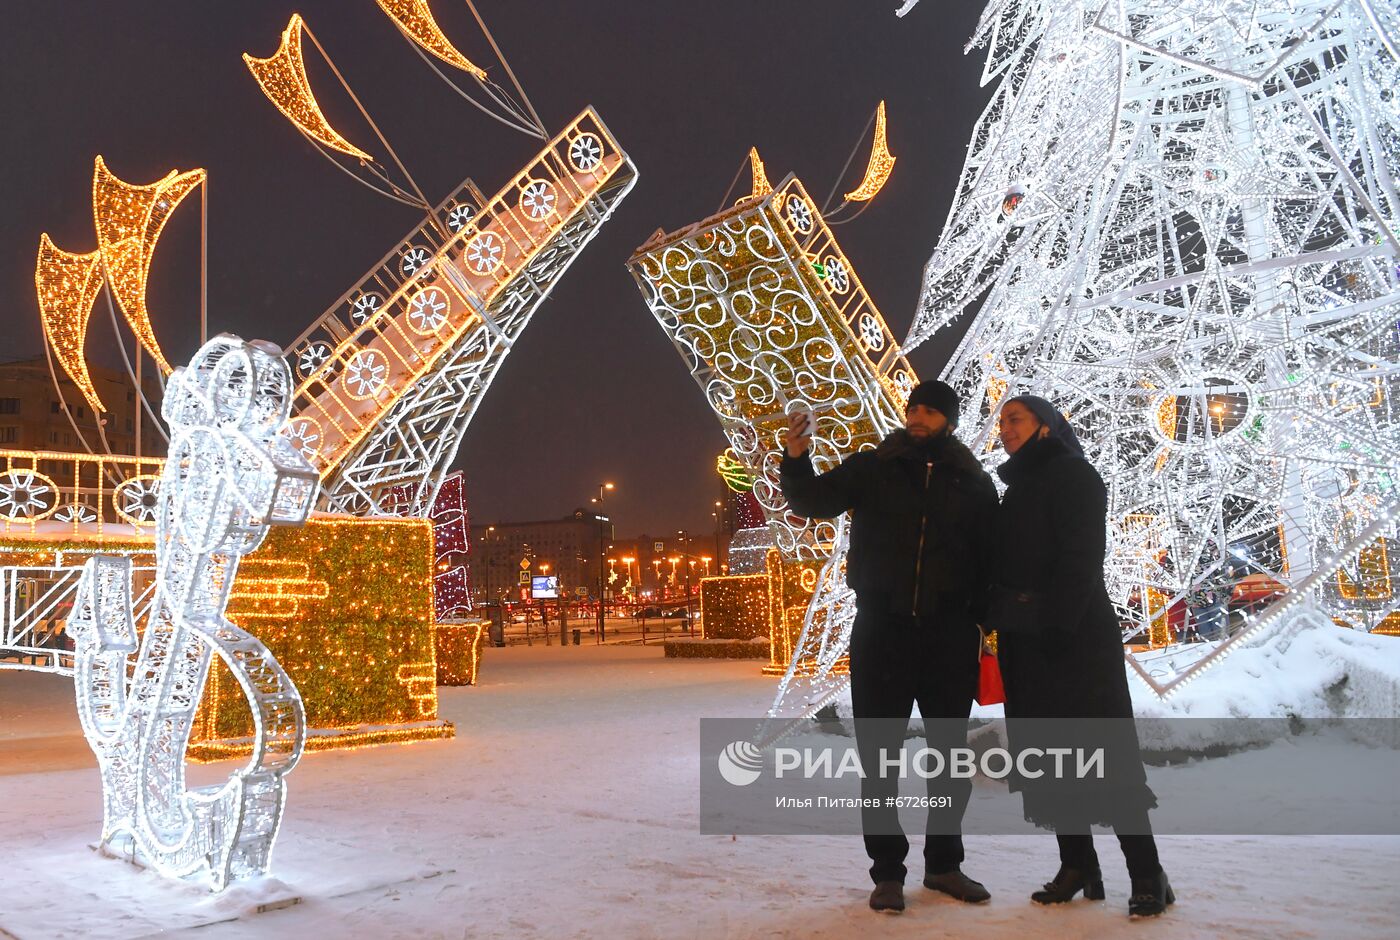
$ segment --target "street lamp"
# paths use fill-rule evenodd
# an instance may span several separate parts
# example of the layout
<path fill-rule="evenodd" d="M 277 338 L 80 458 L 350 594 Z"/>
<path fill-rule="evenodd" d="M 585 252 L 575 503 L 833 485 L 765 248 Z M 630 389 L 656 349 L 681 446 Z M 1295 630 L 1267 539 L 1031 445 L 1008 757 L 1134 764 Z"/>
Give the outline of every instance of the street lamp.
<path fill-rule="evenodd" d="M 598 569 L 597 628 L 598 640 L 601 644 L 605 639 L 604 586 L 603 561 L 605 552 L 604 521 L 601 512 L 606 492 L 615 489 L 615 485 L 609 481 L 598 484 L 598 496 L 591 501 L 598 506 L 598 510 L 595 514 L 598 524 Z"/>
<path fill-rule="evenodd" d="M 637 559 L 631 556 L 625 556 L 620 559 L 624 565 L 627 575 L 628 582 L 627 589 L 635 596 L 636 592 L 636 588 L 632 580 L 632 565 Z"/>
<path fill-rule="evenodd" d="M 716 500 L 714 503 L 715 509 L 712 514 L 715 520 L 715 553 L 714 557 L 718 560 L 722 558 L 721 542 L 723 525 L 723 505 L 722 501 Z"/>

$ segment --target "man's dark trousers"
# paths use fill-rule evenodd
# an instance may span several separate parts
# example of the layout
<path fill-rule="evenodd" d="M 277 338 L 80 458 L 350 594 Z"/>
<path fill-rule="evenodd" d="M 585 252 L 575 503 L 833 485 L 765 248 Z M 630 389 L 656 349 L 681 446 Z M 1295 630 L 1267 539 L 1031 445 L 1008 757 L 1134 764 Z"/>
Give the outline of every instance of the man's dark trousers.
<path fill-rule="evenodd" d="M 917 617 L 890 613 L 887 603 L 861 601 L 853 628 L 850 649 L 852 702 L 858 753 L 864 773 L 861 787 L 862 801 L 876 800 L 876 808 L 862 808 L 865 848 L 872 861 L 870 872 L 873 882 L 904 881 L 909 842 L 900 829 L 897 808 L 884 806 L 885 798 L 898 795 L 898 767 L 892 767 L 887 777 L 880 774 L 882 750 L 896 759 L 915 701 L 925 719 L 928 746 L 947 755 L 950 748 L 967 746 L 967 722 L 978 681 L 980 634 L 963 601 L 954 597 L 939 605 L 938 615 Z M 928 781 L 928 795 L 952 796 L 950 808 L 929 808 L 925 852 L 926 874 L 937 874 L 957 869 L 965 858 L 959 826 L 972 790 L 970 779 L 953 780 L 945 773 Z M 906 763 L 911 775 L 918 742 L 910 742 Z"/>

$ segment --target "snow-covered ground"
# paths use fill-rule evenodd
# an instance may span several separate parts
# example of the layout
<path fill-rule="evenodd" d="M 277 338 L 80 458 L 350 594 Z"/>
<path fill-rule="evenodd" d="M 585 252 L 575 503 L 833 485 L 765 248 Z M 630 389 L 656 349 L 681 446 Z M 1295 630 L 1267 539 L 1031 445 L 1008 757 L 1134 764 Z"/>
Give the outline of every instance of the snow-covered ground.
<path fill-rule="evenodd" d="M 455 740 L 308 756 L 291 777 L 287 816 L 274 858 L 275 878 L 211 897 L 194 886 L 172 883 L 91 851 L 101 820 L 98 775 L 74 714 L 68 679 L 0 671 L 0 937 L 143 936 L 159 933 L 204 937 L 784 937 L 915 936 L 1400 937 L 1400 899 L 1393 882 L 1400 865 L 1400 837 L 1165 837 L 1161 853 L 1180 900 L 1161 920 L 1131 924 L 1126 917 L 1127 878 L 1112 840 L 1100 836 L 1109 900 L 1040 909 L 1026 895 L 1057 868 L 1051 836 L 969 836 L 967 871 L 987 884 L 995 897 L 987 906 L 969 907 L 919 888 L 918 842 L 911 852 L 910 906 L 902 918 L 875 915 L 866 908 L 867 864 L 858 837 L 701 836 L 698 823 L 698 719 L 761 714 L 771 700 L 774 680 L 759 676 L 756 662 L 663 659 L 660 647 L 492 648 L 485 656 L 480 687 L 441 690 L 441 712 L 459 726 Z"/>

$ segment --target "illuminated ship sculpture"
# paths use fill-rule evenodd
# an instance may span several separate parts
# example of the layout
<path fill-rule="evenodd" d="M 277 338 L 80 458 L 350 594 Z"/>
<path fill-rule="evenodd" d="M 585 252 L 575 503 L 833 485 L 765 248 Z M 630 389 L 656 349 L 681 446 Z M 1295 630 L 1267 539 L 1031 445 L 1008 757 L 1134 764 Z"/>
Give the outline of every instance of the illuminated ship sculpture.
<path fill-rule="evenodd" d="M 491 197 L 467 179 L 443 201 L 430 205 L 380 134 L 408 188 L 330 125 L 313 96 L 301 56 L 304 37 L 324 51 L 300 16 L 292 17 L 273 56 L 244 59 L 265 94 L 302 134 L 346 172 L 375 191 L 423 211 L 426 218 L 290 346 L 290 366 L 277 348 L 221 337 L 203 346 L 188 370 L 173 372 L 163 405 L 172 435 L 170 459 L 111 454 L 100 421 L 98 446 L 83 438 L 58 376 L 65 375 L 96 415 L 104 410 L 84 354 L 93 307 L 104 288 L 137 339 L 134 393 L 150 412 L 139 377 L 143 353 L 169 375 L 146 306 L 146 282 L 157 241 L 171 212 L 206 178 L 202 170 L 170 174 L 147 187 L 123 183 L 97 158 L 92 191 L 98 250 L 73 255 L 41 236 L 35 279 L 54 384 L 87 454 L 0 450 L 0 666 L 74 675 L 81 716 L 104 776 L 104 838 L 168 875 L 209 874 L 215 888 L 265 871 L 284 801 L 283 777 L 305 749 L 451 736 L 452 726 L 436 717 L 433 618 L 434 545 L 428 517 L 472 415 L 510 349 L 551 289 L 636 181 L 636 169 L 591 108 L 550 138 L 520 88 L 519 104 L 446 40 L 423 0 L 378 0 L 379 5 L 442 78 L 497 120 L 546 142 L 542 150 Z M 185 760 L 248 756 L 247 764 L 214 789 L 185 789 Z M 487 100 L 484 105 L 444 76 L 428 56 L 471 77 Z M 318 494 L 328 513 L 286 539 L 266 527 L 306 521 Z M 268 549 L 239 565 L 266 537 Z M 141 664 L 129 678 L 138 642 Z"/>
<path fill-rule="evenodd" d="M 372 188 L 425 211 L 425 218 L 287 348 L 296 375 L 291 436 L 321 475 L 323 509 L 360 516 L 427 516 L 476 408 L 511 348 L 551 289 L 637 181 L 636 168 L 591 107 L 573 119 L 497 192 L 487 197 L 469 178 L 434 206 L 390 180 L 388 172 L 328 124 L 311 91 L 302 59 L 303 35 L 315 39 L 300 16 L 292 17 L 273 56 L 244 59 L 265 93 L 305 137 Z M 0 450 L 0 532 L 18 564 L 0 565 L 0 579 L 10 597 L 25 583 L 26 593 L 0 624 L 0 665 L 69 673 L 73 658 L 54 634 L 91 539 L 147 541 L 154 529 L 160 459 L 109 454 L 98 441 L 88 454 Z M 143 349 L 163 372 L 169 369 L 145 310 L 145 280 L 159 235 L 171 212 L 204 178 L 203 170 L 171 174 L 150 186 L 129 185 L 112 176 L 99 156 L 94 179 L 94 212 L 100 249 L 87 254 L 67 253 L 42 236 L 35 285 L 49 347 L 60 371 L 75 383 L 95 410 L 102 409 L 82 354 L 94 305 L 106 283 Z M 498 119 L 537 138 L 547 138 L 531 108 L 511 100 L 444 37 L 421 0 L 380 0 L 380 5 L 416 48 L 478 81 Z M 25 551 L 40 538 L 47 552 Z"/>

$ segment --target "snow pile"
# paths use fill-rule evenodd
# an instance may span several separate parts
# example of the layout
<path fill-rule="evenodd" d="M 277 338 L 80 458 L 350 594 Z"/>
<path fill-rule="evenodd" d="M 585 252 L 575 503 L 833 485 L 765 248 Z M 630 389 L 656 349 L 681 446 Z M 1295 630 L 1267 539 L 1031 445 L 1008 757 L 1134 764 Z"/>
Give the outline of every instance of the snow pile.
<path fill-rule="evenodd" d="M 1152 749 L 1188 744 L 1179 738 L 1188 727 L 1195 735 L 1209 734 L 1215 739 L 1196 741 L 1200 745 L 1242 745 L 1277 738 L 1278 719 L 1285 719 L 1294 732 L 1324 724 L 1340 723 L 1354 736 L 1379 746 L 1400 747 L 1400 644 L 1395 638 L 1361 633 L 1337 627 L 1317 609 L 1302 609 L 1279 629 L 1259 641 L 1247 642 L 1189 683 L 1164 700 L 1135 677 L 1130 684 L 1144 744 Z M 1160 720 L 1183 718 L 1236 719 L 1231 721 L 1191 722 Z"/>

